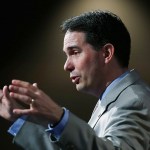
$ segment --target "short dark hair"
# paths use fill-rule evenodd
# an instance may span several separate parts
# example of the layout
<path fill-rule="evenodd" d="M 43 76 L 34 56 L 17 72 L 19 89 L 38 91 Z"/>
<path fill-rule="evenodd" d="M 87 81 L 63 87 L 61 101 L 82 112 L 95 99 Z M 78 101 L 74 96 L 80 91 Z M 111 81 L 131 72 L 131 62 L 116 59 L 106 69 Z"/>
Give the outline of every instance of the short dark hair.
<path fill-rule="evenodd" d="M 63 32 L 72 31 L 70 32 L 75 31 L 84 32 L 86 36 L 86 42 L 87 42 L 93 46 L 95 50 L 98 50 L 107 43 L 111 43 L 114 46 L 115 50 L 115 54 L 114 54 L 119 63 L 122 67 L 128 67 L 129 63 L 130 56 L 131 42 L 130 34 L 122 21 L 118 16 L 113 13 L 109 11 L 105 11 L 98 10 L 94 11 L 86 12 L 78 16 L 77 16 L 70 18 L 63 22 L 61 26 Z"/>

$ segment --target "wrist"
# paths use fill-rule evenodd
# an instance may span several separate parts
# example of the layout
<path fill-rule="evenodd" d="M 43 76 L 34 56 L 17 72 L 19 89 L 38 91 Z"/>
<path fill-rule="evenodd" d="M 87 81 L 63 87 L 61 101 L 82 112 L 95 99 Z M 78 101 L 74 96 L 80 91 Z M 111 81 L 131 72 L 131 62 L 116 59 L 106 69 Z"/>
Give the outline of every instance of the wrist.
<path fill-rule="evenodd" d="M 51 126 L 49 127 L 53 127 L 52 128 L 58 125 L 59 123 L 62 119 L 64 115 L 65 109 L 66 108 L 61 108 L 61 110 L 58 116 L 57 117 L 56 121 L 55 121 L 49 125 Z"/>
<path fill-rule="evenodd" d="M 65 109 L 67 108 L 62 108 L 64 113 L 62 116 L 62 117 L 59 121 L 59 123 L 55 124 L 55 125 L 50 123 L 49 122 L 48 127 L 45 131 L 51 135 L 48 135 L 56 138 L 54 139 L 58 140 L 60 137 L 68 121 L 69 115 L 69 110 Z"/>

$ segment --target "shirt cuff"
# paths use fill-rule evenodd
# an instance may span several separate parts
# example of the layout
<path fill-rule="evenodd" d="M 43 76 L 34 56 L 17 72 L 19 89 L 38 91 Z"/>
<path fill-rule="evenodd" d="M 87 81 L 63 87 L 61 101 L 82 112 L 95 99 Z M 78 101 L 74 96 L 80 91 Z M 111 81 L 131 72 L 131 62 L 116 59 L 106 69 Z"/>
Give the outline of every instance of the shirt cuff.
<path fill-rule="evenodd" d="M 64 113 L 61 120 L 60 121 L 55 127 L 51 127 L 53 126 L 50 124 L 48 124 L 48 129 L 44 130 L 47 132 L 51 135 L 57 140 L 59 140 L 62 133 L 68 121 L 69 115 L 69 110 L 67 110 L 67 109 L 63 107 Z"/>
<path fill-rule="evenodd" d="M 8 130 L 8 134 L 9 133 L 14 136 L 16 136 L 19 131 L 23 125 L 27 117 L 27 115 L 26 117 L 25 115 L 21 117 L 16 120 Z"/>

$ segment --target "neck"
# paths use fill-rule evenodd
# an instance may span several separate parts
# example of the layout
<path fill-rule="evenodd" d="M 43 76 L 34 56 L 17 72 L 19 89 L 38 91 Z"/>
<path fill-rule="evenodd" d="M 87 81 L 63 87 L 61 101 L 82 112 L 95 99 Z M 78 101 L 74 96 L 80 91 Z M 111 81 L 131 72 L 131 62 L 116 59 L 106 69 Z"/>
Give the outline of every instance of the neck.
<path fill-rule="evenodd" d="M 112 82 L 127 71 L 128 71 L 128 68 L 124 68 L 122 69 L 121 69 L 113 71 L 114 70 L 108 71 L 110 72 L 106 74 L 110 75 L 107 77 L 106 75 L 107 79 L 106 77 L 105 79 L 101 85 L 99 89 L 98 91 L 97 89 L 97 93 L 96 91 L 94 95 L 97 97 L 99 97 L 106 89 Z"/>

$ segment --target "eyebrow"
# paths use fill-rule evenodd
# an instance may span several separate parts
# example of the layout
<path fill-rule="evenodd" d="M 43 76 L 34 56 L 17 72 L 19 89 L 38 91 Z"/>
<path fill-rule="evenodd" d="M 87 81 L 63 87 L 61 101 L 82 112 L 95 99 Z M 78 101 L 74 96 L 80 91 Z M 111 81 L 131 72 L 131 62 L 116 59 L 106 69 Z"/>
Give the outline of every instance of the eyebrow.
<path fill-rule="evenodd" d="M 81 48 L 75 44 L 74 45 L 72 44 L 73 45 L 66 47 L 68 48 L 64 50 L 63 48 L 63 52 L 66 54 L 70 52 L 74 49 L 78 49 L 76 50 L 81 51 Z"/>
<path fill-rule="evenodd" d="M 75 45 L 72 46 L 69 46 L 67 49 L 68 52 L 74 49 L 75 48 L 79 50 L 81 49 L 77 46 Z"/>

